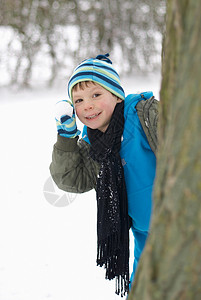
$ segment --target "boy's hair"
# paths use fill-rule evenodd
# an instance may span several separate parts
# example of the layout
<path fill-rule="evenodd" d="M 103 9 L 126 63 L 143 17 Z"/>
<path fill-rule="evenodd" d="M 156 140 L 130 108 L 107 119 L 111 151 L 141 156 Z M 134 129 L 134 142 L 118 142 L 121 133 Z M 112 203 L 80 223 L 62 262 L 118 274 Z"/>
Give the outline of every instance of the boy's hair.
<path fill-rule="evenodd" d="M 113 67 L 112 64 L 111 60 L 108 58 L 109 54 L 105 54 L 107 55 L 99 55 L 95 58 L 91 58 L 84 61 L 79 65 L 77 66 L 72 75 L 70 78 L 68 85 L 68 93 L 71 100 L 72 100 L 72 90 L 75 85 L 80 82 L 87 81 L 91 81 L 97 83 L 115 95 L 122 100 L 126 99 L 125 98 L 125 94 L 123 89 L 121 86 L 120 79 L 118 74 Z"/>
<path fill-rule="evenodd" d="M 96 85 L 96 83 L 92 81 L 83 81 L 76 83 L 72 88 L 72 92 L 75 91 L 77 91 L 81 89 L 82 90 L 84 90 L 87 86 L 88 88 L 90 83 L 91 83 L 95 85 Z"/>
<path fill-rule="evenodd" d="M 87 87 L 89 87 L 90 83 L 94 84 L 95 86 L 97 83 L 93 81 L 83 81 L 76 83 L 72 88 L 72 92 L 74 91 L 83 90 Z M 115 97 L 116 96 L 117 100 L 123 100 L 121 99 L 120 98 L 112 93 Z"/>

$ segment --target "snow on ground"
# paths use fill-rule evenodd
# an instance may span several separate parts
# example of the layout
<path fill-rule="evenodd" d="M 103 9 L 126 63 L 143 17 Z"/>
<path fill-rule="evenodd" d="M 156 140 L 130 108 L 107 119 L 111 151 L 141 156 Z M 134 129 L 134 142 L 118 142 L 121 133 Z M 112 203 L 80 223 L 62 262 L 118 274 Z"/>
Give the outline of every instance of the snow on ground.
<path fill-rule="evenodd" d="M 51 152 L 56 139 L 56 126 L 54 120 L 54 105 L 56 101 L 66 98 L 66 88 L 59 88 L 40 90 L 13 91 L 4 87 L 0 91 L 0 135 L 1 139 L 0 158 L 1 171 L 0 175 L 1 191 L 0 214 L 0 300 L 95 300 L 111 300 L 122 299 L 114 293 L 114 281 L 108 281 L 104 280 L 105 272 L 102 268 L 96 267 L 96 204 L 94 190 L 82 195 L 77 195 L 75 200 L 70 204 L 64 207 L 55 207 L 47 201 L 43 191 L 45 183 L 50 176 L 49 171 L 49 165 L 51 161 Z M 133 77 L 122 80 L 122 85 L 126 86 L 125 93 L 153 90 L 156 97 L 159 98 L 160 77 L 155 74 L 149 77 L 137 79 Z M 131 241 L 131 249 L 133 249 L 133 241 Z M 133 257 L 131 252 L 131 267 Z M 63 191 L 56 191 L 62 195 Z"/>

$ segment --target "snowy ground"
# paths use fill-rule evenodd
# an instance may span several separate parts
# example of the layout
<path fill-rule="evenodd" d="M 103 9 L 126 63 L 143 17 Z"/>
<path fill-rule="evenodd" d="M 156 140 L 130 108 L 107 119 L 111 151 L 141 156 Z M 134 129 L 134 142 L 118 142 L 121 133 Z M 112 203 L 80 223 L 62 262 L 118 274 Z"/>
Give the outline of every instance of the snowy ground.
<path fill-rule="evenodd" d="M 5 88 L 0 89 L 0 130 L 1 134 L 0 165 L 1 200 L 0 205 L 0 300 L 102 300 L 113 300 L 122 299 L 114 294 L 114 281 L 110 282 L 104 279 L 105 271 L 96 266 L 96 204 L 94 190 L 82 195 L 78 195 L 72 203 L 64 207 L 55 207 L 47 201 L 43 191 L 45 183 L 50 176 L 49 169 L 51 158 L 52 147 L 56 139 L 56 126 L 54 120 L 54 105 L 56 101 L 66 98 L 66 91 L 65 87 L 56 89 L 36 90 L 15 92 Z M 152 76 L 136 80 L 135 77 L 122 81 L 126 94 L 153 90 L 157 100 L 159 96 L 160 76 L 152 75 Z M 62 191 L 56 192 L 63 196 Z"/>

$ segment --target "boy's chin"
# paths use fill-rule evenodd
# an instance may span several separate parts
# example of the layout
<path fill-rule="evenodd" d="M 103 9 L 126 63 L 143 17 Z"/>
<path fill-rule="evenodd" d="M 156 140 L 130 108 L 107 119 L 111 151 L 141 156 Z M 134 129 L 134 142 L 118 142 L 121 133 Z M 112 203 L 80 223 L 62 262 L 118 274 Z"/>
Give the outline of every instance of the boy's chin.
<path fill-rule="evenodd" d="M 97 127 L 90 126 L 86 125 L 87 127 L 93 130 L 98 129 Z"/>
<path fill-rule="evenodd" d="M 93 130 L 98 130 L 104 133 L 106 131 L 107 127 L 92 127 L 86 126 L 89 128 Z"/>

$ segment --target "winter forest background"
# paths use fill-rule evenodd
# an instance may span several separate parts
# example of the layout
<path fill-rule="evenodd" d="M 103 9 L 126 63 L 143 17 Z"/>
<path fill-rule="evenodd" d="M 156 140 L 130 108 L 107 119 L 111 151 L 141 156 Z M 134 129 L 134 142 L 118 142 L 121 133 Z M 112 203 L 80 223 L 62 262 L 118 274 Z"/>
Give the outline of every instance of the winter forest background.
<path fill-rule="evenodd" d="M 165 0 L 155 0 L 151 1 L 145 0 L 105 0 L 101 1 L 93 0 L 79 0 L 75 1 L 69 0 L 0 0 L 0 66 L 4 74 L 0 79 L 0 85 L 14 84 L 18 86 L 29 86 L 35 84 L 47 84 L 51 85 L 70 75 L 74 66 L 87 57 L 93 57 L 100 53 L 105 53 L 109 52 L 114 63 L 118 67 L 121 74 L 152 72 L 160 69 L 162 35 L 164 28 Z"/>
<path fill-rule="evenodd" d="M 96 204 L 94 190 L 82 195 L 77 195 L 75 199 L 68 199 L 71 205 L 61 208 L 50 205 L 50 196 L 62 198 L 65 193 L 51 186 L 49 168 L 53 146 L 57 135 L 54 117 L 54 106 L 56 101 L 67 98 L 66 88 L 68 77 L 76 65 L 86 58 L 109 52 L 115 68 L 119 71 L 126 94 L 152 90 L 159 99 L 162 37 L 164 31 L 165 1 L 161 0 L 105 0 L 101 1 L 87 0 L 62 0 L 58 1 L 46 0 L 0 0 L 0 134 L 1 139 L 0 158 L 1 173 L 0 178 L 1 190 L 0 213 L 0 300 L 85 300 L 120 299 L 114 292 L 114 282 L 105 281 L 105 271 L 96 267 Z M 131 245 L 131 269 L 133 260 L 132 253 L 133 245 Z M 48 202 L 45 196 L 46 190 L 49 194 Z"/>

